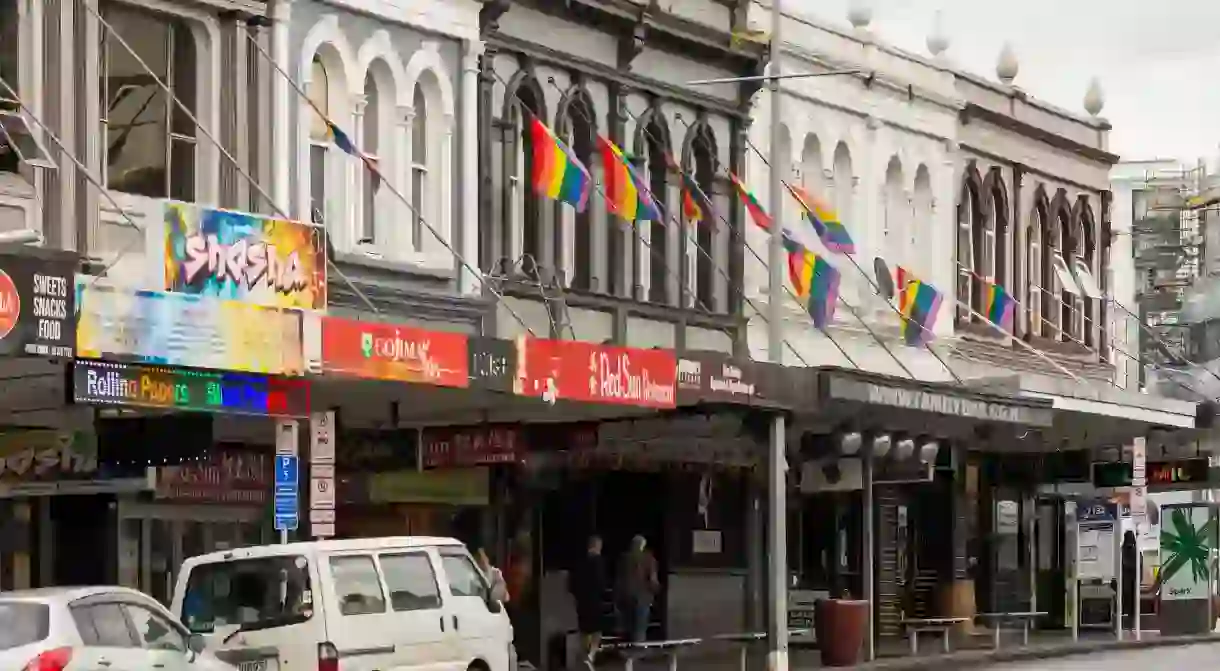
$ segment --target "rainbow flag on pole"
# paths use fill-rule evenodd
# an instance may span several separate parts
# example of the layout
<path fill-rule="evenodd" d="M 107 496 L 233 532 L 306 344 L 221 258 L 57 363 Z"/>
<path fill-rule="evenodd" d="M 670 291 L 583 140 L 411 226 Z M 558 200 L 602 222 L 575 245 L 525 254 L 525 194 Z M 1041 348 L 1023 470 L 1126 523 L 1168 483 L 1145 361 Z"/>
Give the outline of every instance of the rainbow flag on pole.
<path fill-rule="evenodd" d="M 612 142 L 599 135 L 597 141 L 601 154 L 604 176 L 604 192 L 609 210 L 624 219 L 633 222 L 642 220 L 661 221 L 661 216 L 650 191 L 628 162 L 621 149 Z"/>
<path fill-rule="evenodd" d="M 839 291 L 841 275 L 826 259 L 806 249 L 788 254 L 789 274 L 798 297 L 803 300 L 816 328 L 823 329 L 833 322 Z"/>
<path fill-rule="evenodd" d="M 801 208 L 807 221 L 811 224 L 822 243 L 828 251 L 841 254 L 855 254 L 854 242 L 850 234 L 829 205 L 809 193 L 801 187 L 784 182 L 785 186 Z"/>
<path fill-rule="evenodd" d="M 905 287 L 902 333 L 905 343 L 913 346 L 927 343 L 932 339 L 934 326 L 939 314 L 942 296 L 932 285 L 914 279 Z"/>
<path fill-rule="evenodd" d="M 587 204 L 591 183 L 590 175 L 586 167 L 572 155 L 566 146 L 542 121 L 535 117 L 532 121 L 531 130 L 533 144 L 534 160 L 532 180 L 537 194 L 572 205 L 578 212 L 584 210 Z"/>
<path fill-rule="evenodd" d="M 739 196 L 750 215 L 753 222 L 761 229 L 769 232 L 773 219 L 758 202 L 756 198 L 734 174 L 730 173 L 730 177 L 735 186 Z M 786 227 L 782 232 L 782 242 L 784 250 L 789 254 L 805 252 L 805 247 L 793 237 Z"/>
<path fill-rule="evenodd" d="M 1013 326 L 1015 302 L 1009 293 L 1002 287 L 994 283 L 988 283 L 987 288 L 985 310 L 984 314 L 988 321 L 1006 331 L 1011 332 Z"/>

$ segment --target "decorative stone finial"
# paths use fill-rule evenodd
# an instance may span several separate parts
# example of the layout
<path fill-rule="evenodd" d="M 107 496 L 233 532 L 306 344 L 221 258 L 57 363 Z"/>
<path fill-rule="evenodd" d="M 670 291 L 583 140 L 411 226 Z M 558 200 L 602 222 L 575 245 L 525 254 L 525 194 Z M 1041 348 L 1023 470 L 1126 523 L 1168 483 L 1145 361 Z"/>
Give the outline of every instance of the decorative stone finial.
<path fill-rule="evenodd" d="M 872 9 L 869 4 L 869 0 L 851 0 L 848 12 L 848 19 L 854 28 L 861 30 L 867 28 L 871 21 L 872 17 Z"/>
<path fill-rule="evenodd" d="M 1095 117 L 1099 116 L 1104 107 L 1105 101 L 1104 92 L 1097 77 L 1093 77 L 1090 81 L 1084 99 L 1084 108 L 1087 113 Z"/>
<path fill-rule="evenodd" d="M 943 26 L 943 16 L 941 11 L 937 10 L 934 16 L 932 28 L 927 38 L 926 43 L 928 50 L 933 56 L 937 58 L 941 57 L 948 48 L 950 44 L 948 36 L 945 34 Z"/>
<path fill-rule="evenodd" d="M 996 68 L 996 73 L 999 80 L 1006 85 L 1012 85 L 1019 71 L 1019 63 L 1010 42 L 1005 42 L 1000 52 Z"/>

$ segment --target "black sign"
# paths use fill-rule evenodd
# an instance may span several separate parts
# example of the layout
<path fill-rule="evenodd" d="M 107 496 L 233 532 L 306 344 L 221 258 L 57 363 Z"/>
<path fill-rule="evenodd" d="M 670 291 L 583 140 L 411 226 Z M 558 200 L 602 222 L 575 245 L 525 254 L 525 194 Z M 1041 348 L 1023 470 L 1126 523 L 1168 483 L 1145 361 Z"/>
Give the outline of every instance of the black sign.
<path fill-rule="evenodd" d="M 1147 479 L 1149 487 L 1181 485 L 1197 485 L 1207 483 L 1210 475 L 1208 458 L 1194 458 L 1165 462 L 1151 462 L 1147 464 Z"/>
<path fill-rule="evenodd" d="M 72 358 L 75 352 L 75 279 L 76 261 L 74 257 L 40 251 L 35 253 L 32 249 L 30 255 L 22 254 L 0 253 L 0 355 Z"/>
<path fill-rule="evenodd" d="M 831 376 L 827 393 L 831 399 L 846 400 L 937 414 L 982 420 L 1049 427 L 1053 420 L 1053 413 L 1050 408 L 1040 408 L 1014 399 L 1010 402 L 1000 398 L 985 398 L 975 395 L 947 390 L 943 391 L 921 388 L 891 386 Z"/>
<path fill-rule="evenodd" d="M 74 363 L 73 382 L 73 398 L 77 403 L 140 406 L 178 410 L 268 416 L 303 417 L 309 414 L 309 383 L 299 378 L 284 378 L 255 374 L 146 366 L 86 360 L 79 360 Z"/>
<path fill-rule="evenodd" d="M 750 362 L 738 362 L 725 354 L 716 352 L 685 352 L 678 358 L 676 379 L 678 403 L 683 405 L 701 402 L 747 403 L 758 394 L 757 383 L 753 376 L 754 369 Z"/>
<path fill-rule="evenodd" d="M 470 388 L 508 393 L 512 393 L 517 364 L 517 352 L 514 341 L 485 337 L 471 337 L 468 345 Z"/>

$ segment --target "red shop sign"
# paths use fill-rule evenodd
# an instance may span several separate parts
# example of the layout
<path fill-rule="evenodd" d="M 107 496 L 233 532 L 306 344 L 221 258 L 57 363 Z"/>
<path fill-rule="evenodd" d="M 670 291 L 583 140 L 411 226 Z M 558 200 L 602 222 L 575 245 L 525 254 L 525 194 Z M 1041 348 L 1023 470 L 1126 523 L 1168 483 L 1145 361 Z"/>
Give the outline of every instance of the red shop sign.
<path fill-rule="evenodd" d="M 514 385 L 517 395 L 543 397 L 553 393 L 555 399 L 661 408 L 675 407 L 676 359 L 672 351 L 609 346 L 580 341 L 524 338 L 518 341 L 518 373 Z"/>
<path fill-rule="evenodd" d="M 322 367 L 324 372 L 371 379 L 430 384 L 448 387 L 467 388 L 469 383 L 468 338 L 461 334 L 433 331 L 407 326 L 326 317 L 322 321 Z"/>
<path fill-rule="evenodd" d="M 258 452 L 217 447 L 211 450 L 205 461 L 157 468 L 155 498 L 189 502 L 256 505 L 265 505 L 271 488 L 272 474 L 271 461 L 268 455 Z"/>

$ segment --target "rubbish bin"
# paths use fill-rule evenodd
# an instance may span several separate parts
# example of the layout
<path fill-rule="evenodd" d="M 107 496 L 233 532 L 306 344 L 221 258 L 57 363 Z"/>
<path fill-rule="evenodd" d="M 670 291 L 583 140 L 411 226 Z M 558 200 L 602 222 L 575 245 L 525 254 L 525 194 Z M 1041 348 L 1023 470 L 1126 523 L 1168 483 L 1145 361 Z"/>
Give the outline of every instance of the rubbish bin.
<path fill-rule="evenodd" d="M 830 667 L 840 667 L 853 666 L 860 661 L 868 617 L 868 602 L 861 600 L 833 599 L 818 601 L 816 605 L 816 617 L 815 624 L 822 665 Z"/>

